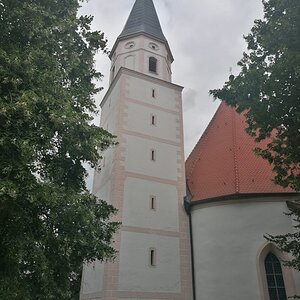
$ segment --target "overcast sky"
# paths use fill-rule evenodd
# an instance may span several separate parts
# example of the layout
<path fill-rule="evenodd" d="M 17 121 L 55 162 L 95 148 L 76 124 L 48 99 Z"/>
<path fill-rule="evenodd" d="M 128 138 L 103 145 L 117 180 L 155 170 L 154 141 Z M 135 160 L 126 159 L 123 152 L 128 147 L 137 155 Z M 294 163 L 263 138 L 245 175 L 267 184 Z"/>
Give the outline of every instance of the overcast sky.
<path fill-rule="evenodd" d="M 219 105 L 219 101 L 215 101 L 207 94 L 210 89 L 222 87 L 223 83 L 229 78 L 231 66 L 235 75 L 240 71 L 237 64 L 247 47 L 242 35 L 249 33 L 255 20 L 263 16 L 262 0 L 153 0 L 160 20 L 163 31 L 168 41 L 175 59 L 172 66 L 173 82 L 185 87 L 183 94 L 185 148 L 185 156 L 187 157 L 201 136 Z M 135 0 L 91 0 L 84 4 L 81 10 L 82 14 L 90 14 L 94 16 L 93 28 L 104 32 L 108 40 L 108 46 L 110 50 L 125 24 Z M 98 105 L 108 88 L 108 84 L 110 61 L 106 55 L 99 54 L 96 59 L 98 68 L 105 76 L 102 83 L 104 89 L 96 98 Z"/>

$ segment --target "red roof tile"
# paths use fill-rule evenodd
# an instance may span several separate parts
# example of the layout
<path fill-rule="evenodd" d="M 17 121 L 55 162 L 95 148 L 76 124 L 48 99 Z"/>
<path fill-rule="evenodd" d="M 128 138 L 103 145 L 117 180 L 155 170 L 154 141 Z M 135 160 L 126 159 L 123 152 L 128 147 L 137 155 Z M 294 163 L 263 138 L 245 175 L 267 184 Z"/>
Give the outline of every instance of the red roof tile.
<path fill-rule="evenodd" d="M 267 161 L 257 156 L 253 153 L 253 149 L 259 146 L 264 147 L 269 141 L 264 141 L 260 143 L 256 143 L 253 138 L 245 132 L 246 125 L 246 120 L 244 114 L 238 114 L 235 109 L 228 106 L 222 102 L 217 111 L 203 135 L 186 161 L 186 172 L 187 184 L 192 196 L 192 200 L 202 200 L 217 197 L 235 194 L 264 193 L 275 193 L 294 192 L 290 189 L 285 189 L 273 183 L 274 174 L 271 167 Z"/>

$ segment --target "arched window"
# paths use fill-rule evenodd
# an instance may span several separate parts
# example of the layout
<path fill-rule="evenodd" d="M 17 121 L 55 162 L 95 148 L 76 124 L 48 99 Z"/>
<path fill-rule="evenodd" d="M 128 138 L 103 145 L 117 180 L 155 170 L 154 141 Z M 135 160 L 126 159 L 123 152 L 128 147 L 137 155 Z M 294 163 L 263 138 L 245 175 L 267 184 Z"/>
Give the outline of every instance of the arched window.
<path fill-rule="evenodd" d="M 279 250 L 274 244 L 270 243 L 265 243 L 257 252 L 256 260 L 258 275 L 258 281 L 260 289 L 261 300 L 286 299 L 293 296 L 297 293 L 292 269 L 286 266 L 280 264 L 280 261 L 289 261 L 289 257 L 284 253 Z M 283 296 L 281 296 L 283 289 L 284 291 Z M 282 285 L 282 278 L 284 282 L 284 285 Z M 273 293 L 276 294 L 272 297 Z"/>
<path fill-rule="evenodd" d="M 268 289 L 269 295 L 270 300 L 287 300 L 287 298 L 285 286 L 284 281 L 281 264 L 279 260 L 273 253 L 270 253 L 266 256 L 265 261 L 265 268 L 266 272 Z"/>
<path fill-rule="evenodd" d="M 150 57 L 149 60 L 149 71 L 152 72 L 157 73 L 157 59 L 154 57 Z"/>

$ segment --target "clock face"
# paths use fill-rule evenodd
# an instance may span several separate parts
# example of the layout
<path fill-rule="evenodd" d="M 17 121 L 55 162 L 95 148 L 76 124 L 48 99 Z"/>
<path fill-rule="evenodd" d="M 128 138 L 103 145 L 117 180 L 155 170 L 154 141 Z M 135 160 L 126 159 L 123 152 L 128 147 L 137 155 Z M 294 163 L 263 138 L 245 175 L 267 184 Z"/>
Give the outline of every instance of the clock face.
<path fill-rule="evenodd" d="M 158 51 L 159 50 L 159 46 L 156 44 L 152 42 L 149 43 L 149 48 L 151 48 L 153 50 Z"/>
<path fill-rule="evenodd" d="M 125 44 L 125 48 L 128 49 L 130 49 L 134 47 L 135 46 L 135 42 L 133 41 L 129 41 L 131 42 L 128 42 Z"/>

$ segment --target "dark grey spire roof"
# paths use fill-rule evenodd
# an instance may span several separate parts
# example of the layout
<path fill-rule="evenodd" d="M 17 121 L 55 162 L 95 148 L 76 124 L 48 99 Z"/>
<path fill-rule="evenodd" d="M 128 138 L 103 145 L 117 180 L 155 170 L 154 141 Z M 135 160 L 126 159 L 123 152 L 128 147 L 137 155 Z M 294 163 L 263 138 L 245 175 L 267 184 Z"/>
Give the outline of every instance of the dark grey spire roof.
<path fill-rule="evenodd" d="M 152 36 L 158 39 L 163 41 L 167 41 L 162 31 L 158 17 L 152 0 L 136 0 L 125 26 L 122 32 L 118 38 L 123 38 L 133 34 L 144 33 Z"/>
<path fill-rule="evenodd" d="M 123 30 L 117 39 L 109 56 L 111 59 L 113 54 L 119 41 L 136 35 L 143 34 L 147 35 L 162 42 L 166 45 L 168 51 L 172 62 L 174 61 L 168 42 L 165 37 L 162 31 L 160 23 L 152 0 L 136 0 L 128 19 Z"/>

